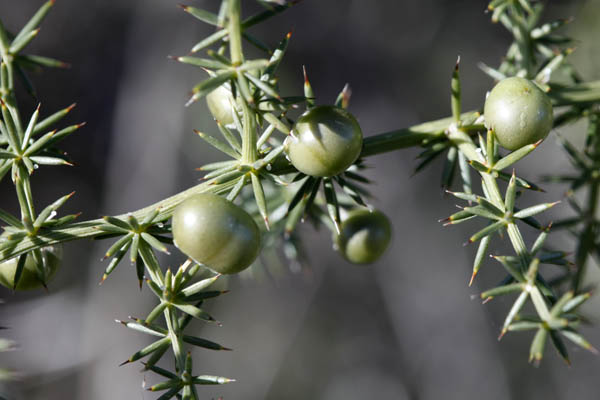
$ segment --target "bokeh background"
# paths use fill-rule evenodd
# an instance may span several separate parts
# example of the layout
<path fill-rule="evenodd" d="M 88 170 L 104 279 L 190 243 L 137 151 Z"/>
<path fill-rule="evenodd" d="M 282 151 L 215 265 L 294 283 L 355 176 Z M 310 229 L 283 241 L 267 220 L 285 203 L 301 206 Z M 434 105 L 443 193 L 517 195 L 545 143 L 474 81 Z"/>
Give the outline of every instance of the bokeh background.
<path fill-rule="evenodd" d="M 366 268 L 348 264 L 332 251 L 329 233 L 303 228 L 313 270 L 311 278 L 290 274 L 275 280 L 230 281 L 232 292 L 209 307 L 224 327 L 196 325 L 203 336 L 235 349 L 231 352 L 194 351 L 196 372 L 236 377 L 235 385 L 201 388 L 202 398 L 359 400 L 366 399 L 598 399 L 599 358 L 570 346 L 574 366 L 568 369 L 550 346 L 539 369 L 527 364 L 530 333 L 509 335 L 500 343 L 495 340 L 512 299 L 498 299 L 484 306 L 470 297 L 497 282 L 501 275 L 499 266 L 487 261 L 474 287 L 467 287 L 475 247 L 461 246 L 475 225 L 444 228 L 437 221 L 453 212 L 455 200 L 441 195 L 439 163 L 412 177 L 418 148 L 368 158 L 368 175 L 376 181 L 374 203 L 391 217 L 396 232 L 390 249 L 377 264 Z M 190 88 L 204 77 L 200 70 L 168 60 L 166 55 L 183 55 L 211 30 L 177 8 L 175 0 L 59 0 L 30 48 L 37 53 L 69 61 L 74 66 L 68 71 L 49 70 L 33 78 L 46 114 L 76 101 L 69 123 L 85 121 L 89 124 L 62 145 L 77 163 L 73 168 L 43 168 L 32 177 L 37 204 L 44 204 L 75 189 L 77 194 L 65 207 L 66 212 L 83 211 L 83 219 L 138 209 L 195 184 L 200 175 L 193 168 L 220 157 L 192 134 L 193 127 L 215 134 L 216 128 L 203 102 L 183 108 Z M 295 33 L 280 73 L 284 94 L 302 92 L 301 65 L 306 65 L 319 103 L 331 103 L 347 81 L 352 87 L 351 111 L 358 117 L 366 136 L 449 115 L 449 80 L 457 55 L 461 56 L 464 109 L 479 108 L 493 82 L 475 67 L 479 60 L 496 66 L 511 39 L 501 26 L 490 24 L 484 1 L 442 0 L 307 0 L 253 32 L 273 46 L 292 28 Z M 116 367 L 151 339 L 112 322 L 130 315 L 144 316 L 155 304 L 147 289 L 138 291 L 134 271 L 124 262 L 102 286 L 97 286 L 105 265 L 99 261 L 107 245 L 86 240 L 65 245 L 65 264 L 47 293 L 13 293 L 1 287 L 0 324 L 11 328 L 3 334 L 19 342 L 18 350 L 0 355 L 0 364 L 19 371 L 19 380 L 0 384 L 0 395 L 10 400 L 65 399 L 152 399 L 158 397 L 141 389 L 143 381 L 156 382 L 156 376 L 139 374 L 140 364 Z M 544 18 L 575 16 L 568 32 L 579 40 L 573 59 L 586 79 L 600 79 L 600 1 L 551 1 Z M 522 175 L 531 178 L 570 167 L 553 136 L 518 166 Z M 8 29 L 17 30 L 41 4 L 42 0 L 1 0 L 0 17 Z M 564 187 L 553 186 L 545 194 L 527 195 L 523 202 L 552 201 L 563 197 Z M 12 185 L 0 184 L 0 206 L 17 211 Z M 584 310 L 592 322 L 600 319 L 600 302 L 596 297 Z M 583 125 L 558 132 L 580 144 Z M 583 330 L 592 343 L 600 345 L 600 330 L 597 324 Z M 571 238 L 557 234 L 552 245 L 572 250 Z M 548 221 L 569 213 L 567 206 L 559 206 L 544 216 Z M 215 0 L 189 0 L 192 5 L 215 8 Z M 22 105 L 33 110 L 35 103 L 21 94 Z M 592 267 L 590 281 L 598 281 L 598 268 Z M 244 0 L 245 9 L 254 9 L 254 2 Z"/>

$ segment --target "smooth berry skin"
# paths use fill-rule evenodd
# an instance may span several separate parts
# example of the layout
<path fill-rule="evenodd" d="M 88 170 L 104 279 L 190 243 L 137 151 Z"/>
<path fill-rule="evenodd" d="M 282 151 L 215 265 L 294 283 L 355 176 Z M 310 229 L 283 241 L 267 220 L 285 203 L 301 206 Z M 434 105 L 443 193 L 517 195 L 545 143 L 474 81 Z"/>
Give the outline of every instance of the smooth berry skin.
<path fill-rule="evenodd" d="M 553 112 L 551 102 L 548 96 L 532 82 L 526 79 L 517 77 L 512 77 L 500 81 L 492 90 L 485 101 L 484 114 L 487 129 L 493 130 L 496 139 L 500 145 L 508 150 L 514 151 L 526 145 L 535 143 L 546 138 L 553 125 Z"/>
<path fill-rule="evenodd" d="M 257 257 L 260 249 L 260 231 L 255 221 L 246 211 L 229 201 L 219 196 L 212 194 L 198 194 L 185 200 L 175 208 L 172 220 L 172 231 L 175 245 L 190 258 L 220 274 L 234 274 L 240 272 L 250 266 Z"/>
<path fill-rule="evenodd" d="M 207 105 L 215 120 L 219 121 L 223 125 L 227 126 L 234 123 L 233 111 L 232 104 L 235 104 L 231 91 L 225 86 L 221 85 L 206 96 Z"/>
<path fill-rule="evenodd" d="M 20 291 L 26 291 L 41 288 L 51 280 L 62 263 L 62 245 L 57 245 L 49 246 L 41 249 L 42 254 L 47 260 L 46 282 L 44 282 L 38 277 L 37 266 L 33 257 L 30 253 L 26 257 L 25 265 L 18 283 L 15 290 Z M 19 257 L 16 257 L 0 263 L 0 284 L 12 290 L 14 287 L 15 278 Z"/>
<path fill-rule="evenodd" d="M 284 149 L 289 160 L 296 169 L 307 175 L 317 177 L 329 177 L 337 175 L 343 172 L 355 162 L 359 156 L 362 149 L 363 136 L 360 126 L 354 117 L 344 109 L 333 106 L 316 106 L 299 117 L 294 126 L 291 133 L 284 142 Z"/>
<path fill-rule="evenodd" d="M 367 264 L 372 263 L 379 259 L 385 251 L 390 243 L 392 231 L 390 222 L 386 216 L 381 212 L 376 210 L 372 211 L 367 209 L 357 209 L 350 212 L 347 217 L 340 226 L 340 233 L 337 237 L 336 243 L 341 254 L 349 261 L 356 264 Z"/>

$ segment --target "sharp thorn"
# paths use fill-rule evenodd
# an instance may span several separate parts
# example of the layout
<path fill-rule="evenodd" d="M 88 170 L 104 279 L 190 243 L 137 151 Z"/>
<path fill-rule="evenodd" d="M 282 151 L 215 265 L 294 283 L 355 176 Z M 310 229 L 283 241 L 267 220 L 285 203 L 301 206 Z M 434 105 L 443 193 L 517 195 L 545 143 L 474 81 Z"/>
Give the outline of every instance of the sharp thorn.
<path fill-rule="evenodd" d="M 469 282 L 468 286 L 471 287 L 477 274 L 477 273 L 475 270 L 472 274 L 472 275 Z"/>
<path fill-rule="evenodd" d="M 497 339 L 499 340 L 497 341 L 501 341 L 504 336 L 507 332 L 507 330 L 508 329 L 504 328 L 499 335 Z"/>

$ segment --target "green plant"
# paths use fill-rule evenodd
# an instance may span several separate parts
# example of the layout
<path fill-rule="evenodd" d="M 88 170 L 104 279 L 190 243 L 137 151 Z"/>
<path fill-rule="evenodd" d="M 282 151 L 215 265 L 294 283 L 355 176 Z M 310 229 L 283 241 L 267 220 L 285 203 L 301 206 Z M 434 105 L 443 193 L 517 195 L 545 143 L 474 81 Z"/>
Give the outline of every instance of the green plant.
<path fill-rule="evenodd" d="M 340 227 L 340 233 L 336 238 L 336 243 L 341 254 L 350 262 L 360 264 L 366 264 L 375 262 L 385 251 L 389 244 L 391 237 L 391 226 L 387 217 L 381 212 L 377 210 L 357 209 L 351 211 L 342 223 Z"/>
<path fill-rule="evenodd" d="M 10 172 L 10 177 L 14 185 L 19 202 L 21 214 L 20 219 L 0 209 L 0 218 L 8 224 L 4 229 L 0 242 L 5 250 L 27 237 L 34 238 L 46 229 L 63 225 L 75 219 L 77 215 L 71 215 L 56 219 L 57 210 L 74 194 L 66 195 L 43 209 L 39 214 L 35 212 L 30 176 L 41 165 L 70 165 L 65 155 L 55 147 L 57 143 L 80 128 L 83 124 L 73 125 L 60 130 L 49 130 L 73 109 L 73 105 L 40 120 L 40 105 L 33 111 L 27 124 L 23 124 L 15 95 L 15 75 L 19 76 L 31 94 L 32 92 L 25 70 L 32 67 L 66 67 L 65 63 L 45 57 L 23 54 L 24 49 L 37 35 L 39 31 L 37 27 L 55 2 L 50 1 L 45 3 L 20 32 L 14 35 L 6 31 L 0 23 L 0 53 L 2 57 L 2 63 L 0 67 L 0 103 L 2 110 L 2 120 L 0 124 L 0 181 Z M 37 271 L 37 276 L 43 285 L 52 269 L 39 246 L 29 254 L 20 254 L 17 262 L 15 286 L 23 275 L 29 276 L 22 273 L 26 264 L 26 258 L 33 258 Z M 12 257 L 2 257 L 5 260 Z"/>
<path fill-rule="evenodd" d="M 537 141 L 546 135 L 547 111 L 541 125 L 525 143 L 504 143 L 500 128 L 476 111 L 462 112 L 458 62 L 451 79 L 451 117 L 364 138 L 360 148 L 360 128 L 345 110 L 349 104 L 350 90 L 344 87 L 333 106 L 314 107 L 315 92 L 305 74 L 303 95 L 281 96 L 276 71 L 287 50 L 291 35 L 286 35 L 275 49 L 270 49 L 246 30 L 292 7 L 297 1 L 257 1 L 265 10 L 243 20 L 240 0 L 223 0 L 217 13 L 183 5 L 183 10 L 218 29 L 195 45 L 191 54 L 175 60 L 203 68 L 209 76 L 194 87 L 188 105 L 226 87 L 231 91 L 231 118 L 213 110 L 222 139 L 197 131 L 198 136 L 229 158 L 202 167 L 205 182 L 135 212 L 74 223 L 75 214 L 57 218 L 57 211 L 72 195 L 66 195 L 36 214 L 29 177 L 39 165 L 69 165 L 68 160 L 53 145 L 81 127 L 81 123 L 58 131 L 44 132 L 70 112 L 71 106 L 39 121 L 39 108 L 33 112 L 28 124 L 23 124 L 15 96 L 14 77 L 30 64 L 59 67 L 65 63 L 37 56 L 21 55 L 24 48 L 38 33 L 37 27 L 54 2 L 48 1 L 19 34 L 13 35 L 0 26 L 2 121 L 0 125 L 0 179 L 10 175 L 20 206 L 20 218 L 0 209 L 6 233 L 0 240 L 0 261 L 18 257 L 16 277 L 20 276 L 29 253 L 35 259 L 39 277 L 47 270 L 41 248 L 84 238 L 113 240 L 105 255 L 109 260 L 103 280 L 127 257 L 136 267 L 140 286 L 144 280 L 159 302 L 145 318 L 120 321 L 124 326 L 156 337 L 156 341 L 133 354 L 123 364 L 145 359 L 144 367 L 167 379 L 148 390 L 165 392 L 160 398 L 198 398 L 196 385 L 228 383 L 231 379 L 213 376 L 194 376 L 191 356 L 185 347 L 196 346 L 213 350 L 228 350 L 219 344 L 185 333 L 193 319 L 214 323 L 215 319 L 201 308 L 205 301 L 222 296 L 223 291 L 207 290 L 219 275 L 197 281 L 194 277 L 205 267 L 190 259 L 174 271 L 161 269 L 155 251 L 167 253 L 174 238 L 185 254 L 206 261 L 193 242 L 188 248 L 186 231 L 179 232 L 177 210 L 202 193 L 225 197 L 218 210 L 246 220 L 244 211 L 231 211 L 235 200 L 264 224 L 261 242 L 282 245 L 292 261 L 303 258 L 302 241 L 294 228 L 304 218 L 345 236 L 340 214 L 359 205 L 367 206 L 369 180 L 360 174 L 365 157 L 414 146 L 423 147 L 417 171 L 444 155 L 443 187 L 451 189 L 456 176 L 460 176 L 462 192 L 448 191 L 466 205 L 444 221 L 448 226 L 479 218 L 487 225 L 470 236 L 468 243 L 478 242 L 471 281 L 478 275 L 496 235 L 506 233 L 515 253 L 493 257 L 506 270 L 506 278 L 499 285 L 479 295 L 485 302 L 502 295 L 516 294 L 516 300 L 507 313 L 500 335 L 513 331 L 535 330 L 529 359 L 539 363 L 548 339 L 568 363 L 565 339 L 591 351 L 595 350 L 577 330 L 582 320 L 577 308 L 591 296 L 583 284 L 589 255 L 596 255 L 599 241 L 596 215 L 598 188 L 600 82 L 583 82 L 568 61 L 570 39 L 555 35 L 565 21 L 554 21 L 538 25 L 543 5 L 522 0 L 494 0 L 489 4 L 493 22 L 500 22 L 515 38 L 499 68 L 481 66 L 495 81 L 517 76 L 531 80 L 546 92 L 554 109 L 554 127 L 580 120 L 589 121 L 588 139 L 582 152 L 564 140 L 563 145 L 580 175 L 549 178 L 570 183 L 572 191 L 587 188 L 589 202 L 583 206 L 568 198 L 578 215 L 553 226 L 570 228 L 578 242 L 573 269 L 566 252 L 547 249 L 544 244 L 552 229 L 536 220 L 537 215 L 557 204 L 553 201 L 527 207 L 517 207 L 520 191 L 540 189 L 533 183 L 508 170 L 537 147 Z M 329 164 L 305 149 L 296 156 L 289 138 L 317 134 L 316 129 L 302 124 L 316 113 L 324 112 L 326 121 L 340 117 L 345 125 L 341 142 L 349 147 L 340 155 L 336 144 L 328 150 L 341 156 Z M 171 349 L 175 361 L 172 371 L 157 366 L 157 362 Z M 243 49 L 247 42 L 265 53 L 264 58 L 248 59 Z M 521 231 L 525 224 L 539 232 L 533 244 L 526 244 Z M 545 264 L 555 264 L 563 269 L 559 278 L 546 279 Z M 225 266 L 245 267 L 253 255 L 243 262 L 226 261 Z M 308 113 L 294 121 L 292 114 L 303 106 Z M 535 315 L 524 314 L 524 305 L 530 302 Z M 557 71 L 565 78 L 559 83 L 553 79 Z M 323 136 L 342 133 L 330 128 Z M 211 221 L 217 229 L 222 216 Z M 284 154 L 286 140 L 291 163 Z M 513 151 L 504 153 L 499 144 Z M 250 249 L 256 248 L 253 234 Z M 479 179 L 474 184 L 473 171 Z"/>

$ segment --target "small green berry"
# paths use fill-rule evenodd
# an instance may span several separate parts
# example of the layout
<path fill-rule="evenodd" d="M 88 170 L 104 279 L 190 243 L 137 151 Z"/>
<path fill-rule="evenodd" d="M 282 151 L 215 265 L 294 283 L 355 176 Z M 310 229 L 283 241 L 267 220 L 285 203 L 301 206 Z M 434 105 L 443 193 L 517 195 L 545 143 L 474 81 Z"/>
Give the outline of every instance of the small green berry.
<path fill-rule="evenodd" d="M 340 174 L 353 164 L 359 156 L 362 148 L 362 131 L 356 119 L 344 109 L 333 106 L 318 106 L 306 112 L 296 121 L 291 133 L 284 142 L 285 151 L 290 161 L 295 168 L 307 175 L 321 177 L 328 177 Z"/>
<path fill-rule="evenodd" d="M 17 285 L 15 289 L 21 291 L 36 289 L 41 287 L 48 283 L 54 276 L 61 264 L 62 260 L 62 245 L 57 245 L 49 246 L 41 249 L 42 257 L 46 257 L 46 281 L 44 282 L 39 278 L 37 265 L 34 258 L 31 253 L 27 254 L 24 267 Z M 12 290 L 14 288 L 15 276 L 18 264 L 19 257 L 16 257 L 0 263 L 0 284 Z"/>
<path fill-rule="evenodd" d="M 492 129 L 499 144 L 510 151 L 516 150 L 526 145 L 535 143 L 546 138 L 553 125 L 553 114 L 551 102 L 547 95 L 532 82 L 526 79 L 517 77 L 512 77 L 500 81 L 492 90 L 485 101 L 484 114 L 487 128 Z"/>
<path fill-rule="evenodd" d="M 342 223 L 340 229 L 340 233 L 337 237 L 336 242 L 339 250 L 344 257 L 352 263 L 361 264 L 373 263 L 384 253 L 388 246 L 391 238 L 391 225 L 387 217 L 382 212 L 375 210 L 361 209 L 357 209 L 350 212 L 347 217 Z"/>
<path fill-rule="evenodd" d="M 260 247 L 260 232 L 256 223 L 246 211 L 229 201 L 219 196 L 212 194 L 198 194 L 187 199 L 177 206 L 172 217 L 172 231 L 175 245 L 187 256 L 221 274 L 232 274 L 237 273 L 249 267 L 258 255 Z"/>
<path fill-rule="evenodd" d="M 206 96 L 207 105 L 213 117 L 223 125 L 227 126 L 234 123 L 233 110 L 232 105 L 235 104 L 231 91 L 225 86 L 221 85 Z"/>

